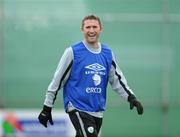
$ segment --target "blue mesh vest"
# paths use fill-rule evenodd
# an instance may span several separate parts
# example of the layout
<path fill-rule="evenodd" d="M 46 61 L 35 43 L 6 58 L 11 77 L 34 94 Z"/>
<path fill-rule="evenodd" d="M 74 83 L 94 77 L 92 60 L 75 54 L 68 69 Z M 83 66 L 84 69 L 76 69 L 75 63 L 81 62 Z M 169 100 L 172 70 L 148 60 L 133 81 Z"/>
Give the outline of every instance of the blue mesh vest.
<path fill-rule="evenodd" d="M 69 102 L 76 108 L 83 111 L 96 112 L 105 110 L 106 96 L 106 89 L 108 82 L 108 77 L 112 62 L 112 54 L 111 50 L 107 47 L 105 45 L 101 44 L 101 52 L 99 53 L 93 53 L 88 50 L 83 43 L 84 42 L 81 42 L 77 44 L 72 46 L 74 58 L 73 63 L 71 70 L 70 76 L 63 88 L 64 105 L 66 112 Z"/>

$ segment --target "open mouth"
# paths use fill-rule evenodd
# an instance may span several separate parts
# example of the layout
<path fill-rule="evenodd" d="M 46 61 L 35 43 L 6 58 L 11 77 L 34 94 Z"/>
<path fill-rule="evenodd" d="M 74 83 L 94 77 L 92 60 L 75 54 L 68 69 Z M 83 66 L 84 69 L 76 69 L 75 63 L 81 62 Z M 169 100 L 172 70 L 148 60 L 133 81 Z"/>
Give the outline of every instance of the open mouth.
<path fill-rule="evenodd" d="M 88 35 L 89 38 L 96 38 L 96 35 Z"/>

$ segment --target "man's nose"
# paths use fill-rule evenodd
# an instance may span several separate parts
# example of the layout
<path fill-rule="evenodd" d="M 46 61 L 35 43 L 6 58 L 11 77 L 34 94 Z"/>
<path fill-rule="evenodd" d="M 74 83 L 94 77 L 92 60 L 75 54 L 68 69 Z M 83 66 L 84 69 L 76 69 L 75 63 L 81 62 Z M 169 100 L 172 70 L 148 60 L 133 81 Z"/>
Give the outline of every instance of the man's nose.
<path fill-rule="evenodd" d="M 92 27 L 90 27 L 90 32 L 94 32 L 94 28 Z"/>

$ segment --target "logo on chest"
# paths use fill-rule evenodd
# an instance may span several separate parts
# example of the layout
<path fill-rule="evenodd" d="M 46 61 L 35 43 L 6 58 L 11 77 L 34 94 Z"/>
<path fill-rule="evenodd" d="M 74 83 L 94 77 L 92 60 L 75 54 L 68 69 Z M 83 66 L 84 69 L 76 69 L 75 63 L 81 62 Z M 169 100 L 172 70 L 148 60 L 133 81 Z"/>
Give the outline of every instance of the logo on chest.
<path fill-rule="evenodd" d="M 105 67 L 97 63 L 93 63 L 95 64 L 90 64 L 92 65 L 85 66 L 85 74 L 88 75 L 92 75 L 92 80 L 94 84 L 95 87 L 90 87 L 86 88 L 86 92 L 89 93 L 101 93 L 101 88 L 97 88 L 96 86 L 100 85 L 102 81 L 102 77 L 100 77 L 106 75 L 106 70 L 105 72 L 106 68 Z"/>
<path fill-rule="evenodd" d="M 97 63 L 96 63 L 89 65 L 84 68 L 86 68 L 97 72 L 102 70 L 106 70 L 107 69 L 103 66 Z"/>

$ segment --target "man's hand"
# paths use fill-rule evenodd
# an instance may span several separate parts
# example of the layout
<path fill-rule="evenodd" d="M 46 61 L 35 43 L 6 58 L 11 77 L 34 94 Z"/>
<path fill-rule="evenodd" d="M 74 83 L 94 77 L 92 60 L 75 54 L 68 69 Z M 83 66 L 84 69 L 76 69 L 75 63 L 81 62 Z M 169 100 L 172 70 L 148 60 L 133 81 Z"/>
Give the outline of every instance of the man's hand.
<path fill-rule="evenodd" d="M 44 105 L 43 109 L 39 115 L 38 118 L 40 123 L 43 125 L 47 128 L 47 122 L 49 121 L 50 124 L 53 125 L 53 122 L 51 112 L 52 108 Z"/>
<path fill-rule="evenodd" d="M 139 101 L 138 101 L 134 95 L 129 95 L 128 100 L 130 104 L 130 109 L 132 110 L 134 107 L 134 105 L 137 109 L 138 114 L 141 115 L 143 114 L 143 107 Z"/>

